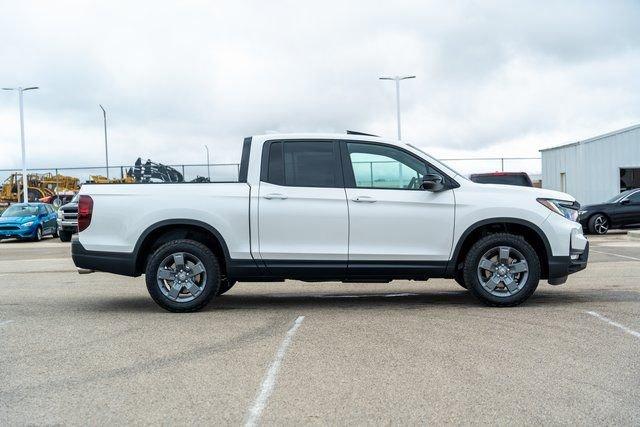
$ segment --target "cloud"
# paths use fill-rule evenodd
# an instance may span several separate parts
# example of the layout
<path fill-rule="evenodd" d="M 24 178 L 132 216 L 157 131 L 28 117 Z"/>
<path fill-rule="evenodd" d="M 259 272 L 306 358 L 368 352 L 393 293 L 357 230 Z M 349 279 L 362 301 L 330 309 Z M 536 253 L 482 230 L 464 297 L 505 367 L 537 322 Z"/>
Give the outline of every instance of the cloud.
<path fill-rule="evenodd" d="M 640 25 L 640 5 L 636 2 L 445 2 L 399 1 L 389 4 L 329 1 L 315 2 L 156 2 L 36 2 L 24 1 L 7 4 L 0 19 L 0 85 L 38 85 L 42 88 L 25 96 L 29 165 L 33 167 L 99 165 L 103 162 L 101 102 L 108 108 L 111 164 L 132 163 L 138 155 L 169 163 L 203 162 L 205 143 L 211 148 L 215 161 L 238 161 L 243 136 L 268 131 L 326 131 L 363 130 L 394 138 L 395 132 L 394 84 L 377 80 L 379 75 L 414 74 L 419 78 L 402 83 L 403 136 L 439 156 L 464 157 L 495 155 L 536 156 L 538 149 L 640 122 Z M 15 95 L 0 92 L 0 169 L 20 166 L 19 135 Z"/>

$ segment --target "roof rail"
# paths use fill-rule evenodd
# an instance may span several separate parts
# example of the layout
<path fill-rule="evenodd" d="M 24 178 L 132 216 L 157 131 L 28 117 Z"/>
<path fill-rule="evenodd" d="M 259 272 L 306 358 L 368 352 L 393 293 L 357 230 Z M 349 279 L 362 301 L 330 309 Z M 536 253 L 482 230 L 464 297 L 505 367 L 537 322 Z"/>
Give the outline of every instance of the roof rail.
<path fill-rule="evenodd" d="M 356 131 L 348 130 L 345 132 L 349 135 L 354 135 L 367 136 L 378 137 L 380 136 L 372 134 Z"/>

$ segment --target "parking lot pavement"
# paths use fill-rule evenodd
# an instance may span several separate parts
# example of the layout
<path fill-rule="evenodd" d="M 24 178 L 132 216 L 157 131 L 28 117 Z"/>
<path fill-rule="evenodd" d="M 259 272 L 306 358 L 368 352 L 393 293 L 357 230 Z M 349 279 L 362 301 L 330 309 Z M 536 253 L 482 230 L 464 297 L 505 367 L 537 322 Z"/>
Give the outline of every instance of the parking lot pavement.
<path fill-rule="evenodd" d="M 616 235 L 591 238 L 591 261 L 587 269 L 570 277 L 567 284 L 555 287 L 542 283 L 532 298 L 520 307 L 501 309 L 483 307 L 452 281 L 396 282 L 389 284 L 287 283 L 241 284 L 197 314 L 170 314 L 159 309 L 148 296 L 143 279 L 100 274 L 78 276 L 69 259 L 69 246 L 49 239 L 39 243 L 0 243 L 0 425 L 33 424 L 180 423 L 264 424 L 569 423 L 639 424 L 640 416 L 640 245 Z"/>

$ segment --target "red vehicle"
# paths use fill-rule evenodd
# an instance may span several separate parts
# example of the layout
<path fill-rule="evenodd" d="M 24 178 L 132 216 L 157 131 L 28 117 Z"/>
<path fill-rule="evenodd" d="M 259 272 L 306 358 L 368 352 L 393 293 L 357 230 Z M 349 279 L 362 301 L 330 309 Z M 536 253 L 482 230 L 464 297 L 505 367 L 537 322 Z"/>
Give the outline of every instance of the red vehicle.
<path fill-rule="evenodd" d="M 533 183 L 527 173 L 523 172 L 495 172 L 491 173 L 470 174 L 470 180 L 477 183 L 490 184 L 498 184 L 533 187 Z"/>

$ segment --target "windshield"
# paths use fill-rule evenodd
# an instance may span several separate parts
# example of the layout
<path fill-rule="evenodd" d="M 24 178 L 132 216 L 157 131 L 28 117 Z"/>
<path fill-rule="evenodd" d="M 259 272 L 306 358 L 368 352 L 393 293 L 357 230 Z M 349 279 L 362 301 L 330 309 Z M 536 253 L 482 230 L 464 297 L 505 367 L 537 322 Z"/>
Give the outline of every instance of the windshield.
<path fill-rule="evenodd" d="M 35 216 L 38 211 L 38 207 L 30 205 L 12 205 L 2 213 L 1 217 L 22 217 Z"/>
<path fill-rule="evenodd" d="M 627 196 L 637 189 L 631 189 L 633 190 L 628 190 L 621 193 L 606 201 L 605 203 L 615 203 Z"/>

